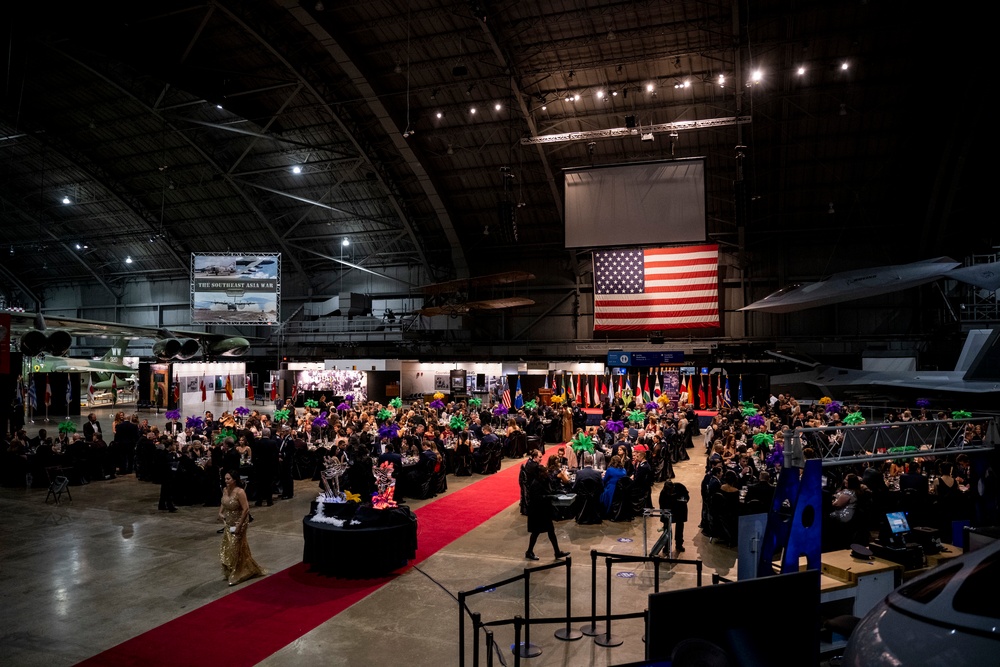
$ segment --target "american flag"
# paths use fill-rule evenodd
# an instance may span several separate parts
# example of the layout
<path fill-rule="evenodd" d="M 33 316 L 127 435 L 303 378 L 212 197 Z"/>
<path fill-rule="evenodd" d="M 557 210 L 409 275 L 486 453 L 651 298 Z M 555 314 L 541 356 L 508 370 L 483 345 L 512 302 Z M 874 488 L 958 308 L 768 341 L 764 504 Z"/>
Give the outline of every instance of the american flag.
<path fill-rule="evenodd" d="M 718 245 L 713 245 L 595 251 L 593 257 L 595 284 L 595 303 L 594 331 L 622 330 L 627 331 L 719 327 L 718 292 Z"/>
<path fill-rule="evenodd" d="M 511 397 L 508 383 L 506 377 L 503 378 L 501 399 L 501 403 L 509 410 L 511 406 Z"/>

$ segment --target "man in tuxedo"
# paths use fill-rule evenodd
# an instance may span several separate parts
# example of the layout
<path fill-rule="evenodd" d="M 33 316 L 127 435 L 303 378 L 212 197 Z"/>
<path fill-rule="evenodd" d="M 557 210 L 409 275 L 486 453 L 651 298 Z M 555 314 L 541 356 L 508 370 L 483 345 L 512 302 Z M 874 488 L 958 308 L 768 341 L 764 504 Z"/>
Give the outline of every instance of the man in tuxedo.
<path fill-rule="evenodd" d="M 293 474 L 295 447 L 294 440 L 289 426 L 282 426 L 282 438 L 280 443 L 278 452 L 279 458 L 279 484 L 281 488 L 281 499 L 291 499 L 294 494 L 294 485 Z"/>
<path fill-rule="evenodd" d="M 256 500 L 254 505 L 260 507 L 264 502 L 268 506 L 273 505 L 273 482 L 275 474 L 279 467 L 278 443 L 271 437 L 271 432 L 269 428 L 264 428 L 260 439 L 257 440 L 253 449 L 253 471 L 255 479 L 254 483 Z"/>
<path fill-rule="evenodd" d="M 537 449 L 533 449 L 528 452 L 528 460 L 521 467 L 519 474 L 520 498 L 520 513 L 527 516 L 529 499 L 528 492 L 528 487 L 537 474 L 537 472 L 542 463 L 542 452 Z"/>
<path fill-rule="evenodd" d="M 163 433 L 173 436 L 177 436 L 184 432 L 184 428 L 176 419 L 166 422 Z"/>
<path fill-rule="evenodd" d="M 94 413 L 90 413 L 88 416 L 88 421 L 83 424 L 83 432 L 84 440 L 88 442 L 92 441 L 95 433 L 102 434 L 101 426 Z"/>
<path fill-rule="evenodd" d="M 651 491 L 654 481 L 654 477 L 652 469 L 649 463 L 646 459 L 648 449 L 646 445 L 638 444 L 633 449 L 633 461 L 635 468 L 633 475 L 635 494 L 644 498 L 644 507 L 649 508 L 653 507 L 651 500 Z"/>
<path fill-rule="evenodd" d="M 492 431 L 492 426 L 487 424 L 482 427 L 483 436 L 480 440 L 480 447 L 473 452 L 473 458 L 477 465 L 477 470 L 485 470 L 489 464 L 489 460 L 494 450 L 500 447 L 500 440 Z"/>
<path fill-rule="evenodd" d="M 127 419 L 119 424 L 115 432 L 115 443 L 119 453 L 119 464 L 121 474 L 129 474 L 134 471 L 135 463 L 135 447 L 140 435 L 138 417 L 134 414 L 131 419 Z"/>

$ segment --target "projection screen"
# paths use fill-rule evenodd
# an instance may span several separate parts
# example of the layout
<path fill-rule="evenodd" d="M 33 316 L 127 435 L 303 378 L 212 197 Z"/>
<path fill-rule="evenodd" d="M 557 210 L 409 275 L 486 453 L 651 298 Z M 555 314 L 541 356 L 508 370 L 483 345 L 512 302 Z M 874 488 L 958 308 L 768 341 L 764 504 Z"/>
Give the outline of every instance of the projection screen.
<path fill-rule="evenodd" d="M 688 159 L 573 169 L 564 170 L 565 192 L 565 229 L 566 247 L 595 247 L 625 245 L 656 245 L 698 242 L 706 240 L 706 210 L 703 157 Z"/>

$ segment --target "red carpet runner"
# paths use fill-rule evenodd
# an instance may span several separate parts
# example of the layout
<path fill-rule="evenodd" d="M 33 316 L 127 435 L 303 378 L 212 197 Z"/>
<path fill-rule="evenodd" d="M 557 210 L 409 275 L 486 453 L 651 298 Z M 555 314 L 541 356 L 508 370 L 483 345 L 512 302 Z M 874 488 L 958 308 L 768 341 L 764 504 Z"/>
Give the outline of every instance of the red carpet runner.
<path fill-rule="evenodd" d="M 341 580 L 307 572 L 307 565 L 301 563 L 244 586 L 225 596 L 79 663 L 88 666 L 143 666 L 160 663 L 168 655 L 171 663 L 193 667 L 254 665 L 375 591 L 398 575 L 362 580 Z M 520 465 L 515 465 L 432 502 L 414 512 L 418 518 L 418 548 L 414 564 L 418 564 L 464 534 L 480 525 L 520 499 L 517 481 Z M 205 641 L 179 640 L 200 637 Z"/>

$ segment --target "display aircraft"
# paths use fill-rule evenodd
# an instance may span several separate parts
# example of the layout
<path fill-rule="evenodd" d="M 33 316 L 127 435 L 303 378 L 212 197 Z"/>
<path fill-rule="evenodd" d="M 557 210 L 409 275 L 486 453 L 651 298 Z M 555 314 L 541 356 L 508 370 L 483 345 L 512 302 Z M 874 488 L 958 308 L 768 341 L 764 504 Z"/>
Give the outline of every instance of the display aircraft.
<path fill-rule="evenodd" d="M 798 398 L 828 396 L 839 399 L 881 396 L 898 398 L 937 397 L 967 403 L 977 398 L 994 403 L 1000 395 L 1000 329 L 983 329 L 969 331 L 954 371 L 879 371 L 850 369 L 821 364 L 814 360 L 799 358 L 792 353 L 767 352 L 771 356 L 805 366 L 810 370 L 772 376 L 770 383 L 773 392 L 790 392 Z"/>
<path fill-rule="evenodd" d="M 240 259 L 235 262 L 235 269 L 239 276 L 244 277 L 248 277 L 253 276 L 262 278 L 271 277 L 276 277 L 276 259 L 269 257 L 257 257 Z"/>
<path fill-rule="evenodd" d="M 994 262 L 964 266 L 948 257 L 939 257 L 901 265 L 883 266 L 838 273 L 817 282 L 790 285 L 744 307 L 740 311 L 757 311 L 775 313 L 786 313 L 894 292 L 932 282 L 941 278 L 953 279 L 992 291 L 1000 288 L 1000 263 Z"/>
<path fill-rule="evenodd" d="M 477 311 L 499 310 L 534 305 L 534 300 L 525 297 L 499 296 L 484 299 L 482 294 L 472 296 L 482 289 L 490 289 L 536 278 L 533 274 L 522 271 L 510 271 L 500 273 L 427 285 L 420 288 L 426 296 L 425 307 L 417 311 L 422 316 L 450 315 L 455 316 L 462 315 Z"/>
<path fill-rule="evenodd" d="M 62 317 L 44 317 L 40 314 L 10 312 L 12 333 L 18 336 L 18 348 L 26 356 L 35 358 L 33 364 L 45 368 L 34 372 L 74 372 L 97 371 L 120 373 L 132 373 L 135 369 L 108 362 L 65 358 L 74 337 L 101 336 L 117 336 L 130 339 L 154 339 L 153 355 L 161 361 L 193 359 L 200 354 L 207 357 L 241 357 L 249 350 L 250 344 L 246 338 L 221 334 L 139 326 Z"/>

